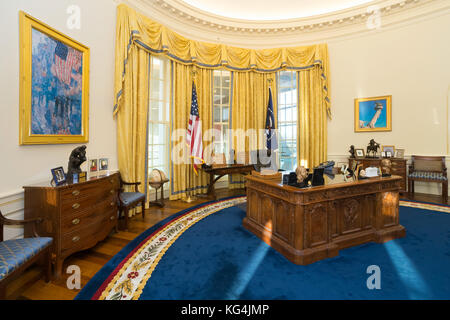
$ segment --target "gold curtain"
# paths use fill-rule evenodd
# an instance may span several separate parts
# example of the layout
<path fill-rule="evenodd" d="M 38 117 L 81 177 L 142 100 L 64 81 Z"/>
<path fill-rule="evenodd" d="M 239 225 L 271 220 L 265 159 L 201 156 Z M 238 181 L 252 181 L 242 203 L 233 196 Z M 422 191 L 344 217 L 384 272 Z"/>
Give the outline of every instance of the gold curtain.
<path fill-rule="evenodd" d="M 249 153 L 251 151 L 265 148 L 265 137 L 262 133 L 265 128 L 266 115 L 269 96 L 269 86 L 272 86 L 272 97 L 274 114 L 277 115 L 277 97 L 276 90 L 277 86 L 276 81 L 276 73 L 264 73 L 264 74 L 252 72 L 233 72 L 233 81 L 231 118 L 232 120 L 231 127 L 234 133 L 232 140 L 232 147 L 236 152 L 245 152 Z M 230 183 L 230 188 L 240 188 L 244 186 L 244 176 L 237 174 L 231 176 Z M 254 129 L 255 136 L 242 136 L 250 129 Z M 268 82 L 271 78 L 272 83 Z"/>
<path fill-rule="evenodd" d="M 209 182 L 209 175 L 198 169 L 198 176 L 193 172 L 193 166 L 184 163 L 193 163 L 188 157 L 189 153 L 185 138 L 190 114 L 192 95 L 192 86 L 193 76 L 192 71 L 197 72 L 194 76 L 195 80 L 199 110 L 199 114 L 202 125 L 204 155 L 207 157 L 208 150 L 210 149 L 210 142 L 205 139 L 205 132 L 212 128 L 212 95 L 211 91 L 212 83 L 212 70 L 195 68 L 195 66 L 189 66 L 172 62 L 173 74 L 172 78 L 173 84 L 173 98 L 171 128 L 172 135 L 171 150 L 171 189 L 170 200 L 176 200 L 185 196 L 187 191 L 192 190 L 192 194 L 205 193 Z M 176 163 L 181 160 L 182 163 Z M 180 156 L 184 156 L 183 160 Z"/>
<path fill-rule="evenodd" d="M 317 65 L 316 67 L 298 72 L 298 102 L 298 113 L 297 148 L 298 166 L 302 165 L 311 169 L 318 164 L 327 160 L 327 113 L 324 98 L 325 93 L 320 84 L 321 70 Z"/>
<path fill-rule="evenodd" d="M 115 90 L 115 103 L 114 114 L 120 107 L 121 91 L 123 87 L 123 79 L 129 52 L 133 43 L 138 45 L 152 54 L 163 54 L 173 61 L 184 65 L 195 65 L 200 68 L 217 69 L 224 68 L 232 71 L 266 73 L 273 73 L 286 68 L 290 70 L 302 70 L 319 66 L 321 71 L 320 83 L 323 91 L 328 89 L 328 49 L 326 44 L 321 44 L 306 46 L 255 50 L 202 42 L 187 39 L 130 8 L 124 4 L 120 4 L 117 10 L 117 32 Z M 329 100 L 325 93 L 325 105 L 329 112 Z"/>
<path fill-rule="evenodd" d="M 149 89 L 149 54 L 145 51 L 134 45 L 130 51 L 126 72 L 123 83 L 123 90 L 121 103 L 121 107 L 117 113 L 117 130 L 118 152 L 118 164 L 123 180 L 130 182 L 140 182 L 139 191 L 148 195 L 148 189 L 146 183 L 146 165 L 147 161 L 146 157 L 147 143 L 148 111 L 149 99 L 148 95 Z M 128 191 L 134 191 L 134 185 L 132 189 L 128 188 Z M 129 215 L 133 215 L 135 210 L 132 210 Z"/>

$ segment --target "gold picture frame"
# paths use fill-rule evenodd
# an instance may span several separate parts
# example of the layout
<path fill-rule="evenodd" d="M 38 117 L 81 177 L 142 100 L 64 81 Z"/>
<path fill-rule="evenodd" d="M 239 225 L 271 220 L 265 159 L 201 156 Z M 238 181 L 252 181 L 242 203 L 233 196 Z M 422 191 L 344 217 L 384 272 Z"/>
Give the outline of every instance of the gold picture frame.
<path fill-rule="evenodd" d="M 354 132 L 367 132 L 388 131 L 392 131 L 392 110 L 391 112 L 392 104 L 392 98 L 391 94 L 386 96 L 382 96 L 366 98 L 356 98 L 354 102 Z"/>
<path fill-rule="evenodd" d="M 89 142 L 89 48 L 63 34 L 20 10 L 19 14 L 20 34 L 20 106 L 19 141 L 20 145 L 51 144 L 80 143 Z"/>

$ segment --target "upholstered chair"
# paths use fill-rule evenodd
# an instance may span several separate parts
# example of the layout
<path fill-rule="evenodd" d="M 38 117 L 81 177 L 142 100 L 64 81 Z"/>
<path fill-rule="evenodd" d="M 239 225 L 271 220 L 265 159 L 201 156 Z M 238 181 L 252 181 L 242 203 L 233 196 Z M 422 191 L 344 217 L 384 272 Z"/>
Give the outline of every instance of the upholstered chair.
<path fill-rule="evenodd" d="M 36 232 L 36 223 L 42 222 L 42 219 L 13 220 L 5 218 L 0 211 L 0 300 L 6 298 L 6 286 L 13 280 L 19 276 L 30 266 L 36 262 L 41 261 L 45 267 L 45 280 L 50 282 L 51 272 L 51 263 L 50 248 L 54 239 L 47 237 L 40 237 Z M 21 239 L 15 239 L 3 241 L 3 229 L 4 225 L 25 225 L 32 224 L 34 237 Z"/>
<path fill-rule="evenodd" d="M 124 229 L 128 231 L 129 219 L 129 210 L 130 210 L 141 204 L 142 210 L 142 217 L 145 218 L 145 207 L 146 195 L 138 191 L 138 186 L 142 183 L 138 182 L 127 182 L 120 178 L 119 204 L 119 219 L 124 215 L 125 224 Z M 126 192 L 123 186 L 134 186 L 135 192 Z"/>

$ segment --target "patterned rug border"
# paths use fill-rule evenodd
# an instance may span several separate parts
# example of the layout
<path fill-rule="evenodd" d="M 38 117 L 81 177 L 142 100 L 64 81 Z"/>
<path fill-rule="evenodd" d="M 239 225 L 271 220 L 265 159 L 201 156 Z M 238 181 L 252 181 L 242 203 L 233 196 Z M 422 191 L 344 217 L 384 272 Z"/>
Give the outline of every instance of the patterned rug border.
<path fill-rule="evenodd" d="M 103 292 L 107 289 L 111 282 L 137 252 L 144 247 L 147 242 L 160 234 L 170 226 L 191 213 L 195 213 L 203 208 L 212 207 L 221 203 L 235 200 L 246 199 L 246 195 L 236 196 L 228 197 L 213 201 L 209 201 L 180 211 L 164 219 L 142 233 L 131 241 L 114 256 L 111 260 L 106 263 L 82 289 L 75 298 L 77 300 L 96 300 L 101 299 Z M 212 213 L 227 208 L 226 206 L 210 213 Z M 161 259 L 162 255 L 158 258 L 158 261 Z M 173 240 L 170 245 L 175 241 Z"/>
<path fill-rule="evenodd" d="M 414 201 L 412 200 L 400 199 L 399 204 L 401 206 L 415 208 L 446 213 L 450 213 L 450 206 L 444 204 L 440 204 L 425 202 Z"/>

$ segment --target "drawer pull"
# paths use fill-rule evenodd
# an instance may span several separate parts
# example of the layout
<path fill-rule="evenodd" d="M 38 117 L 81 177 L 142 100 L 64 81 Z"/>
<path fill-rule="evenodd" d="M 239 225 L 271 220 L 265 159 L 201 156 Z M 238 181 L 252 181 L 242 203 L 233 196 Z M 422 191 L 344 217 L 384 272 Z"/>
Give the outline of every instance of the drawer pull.
<path fill-rule="evenodd" d="M 115 192 L 112 188 L 110 191 L 111 194 L 114 194 Z"/>
<path fill-rule="evenodd" d="M 74 236 L 72 239 L 73 242 L 78 242 L 80 239 L 80 237 L 78 236 Z"/>
<path fill-rule="evenodd" d="M 114 179 L 111 179 L 109 180 L 112 185 L 114 183 Z"/>
<path fill-rule="evenodd" d="M 73 219 L 72 222 L 73 225 L 76 225 L 80 223 L 80 219 L 76 218 L 77 219 Z"/>
<path fill-rule="evenodd" d="M 115 202 L 111 202 L 110 205 L 113 206 L 115 205 Z"/>
<path fill-rule="evenodd" d="M 80 193 L 80 191 L 78 190 L 74 190 L 72 193 L 73 196 L 78 196 Z"/>
<path fill-rule="evenodd" d="M 78 209 L 80 206 L 80 204 L 78 203 L 74 203 L 72 206 L 73 209 Z"/>
<path fill-rule="evenodd" d="M 110 220 L 114 220 L 115 218 L 116 217 L 112 216 L 111 215 Z"/>

